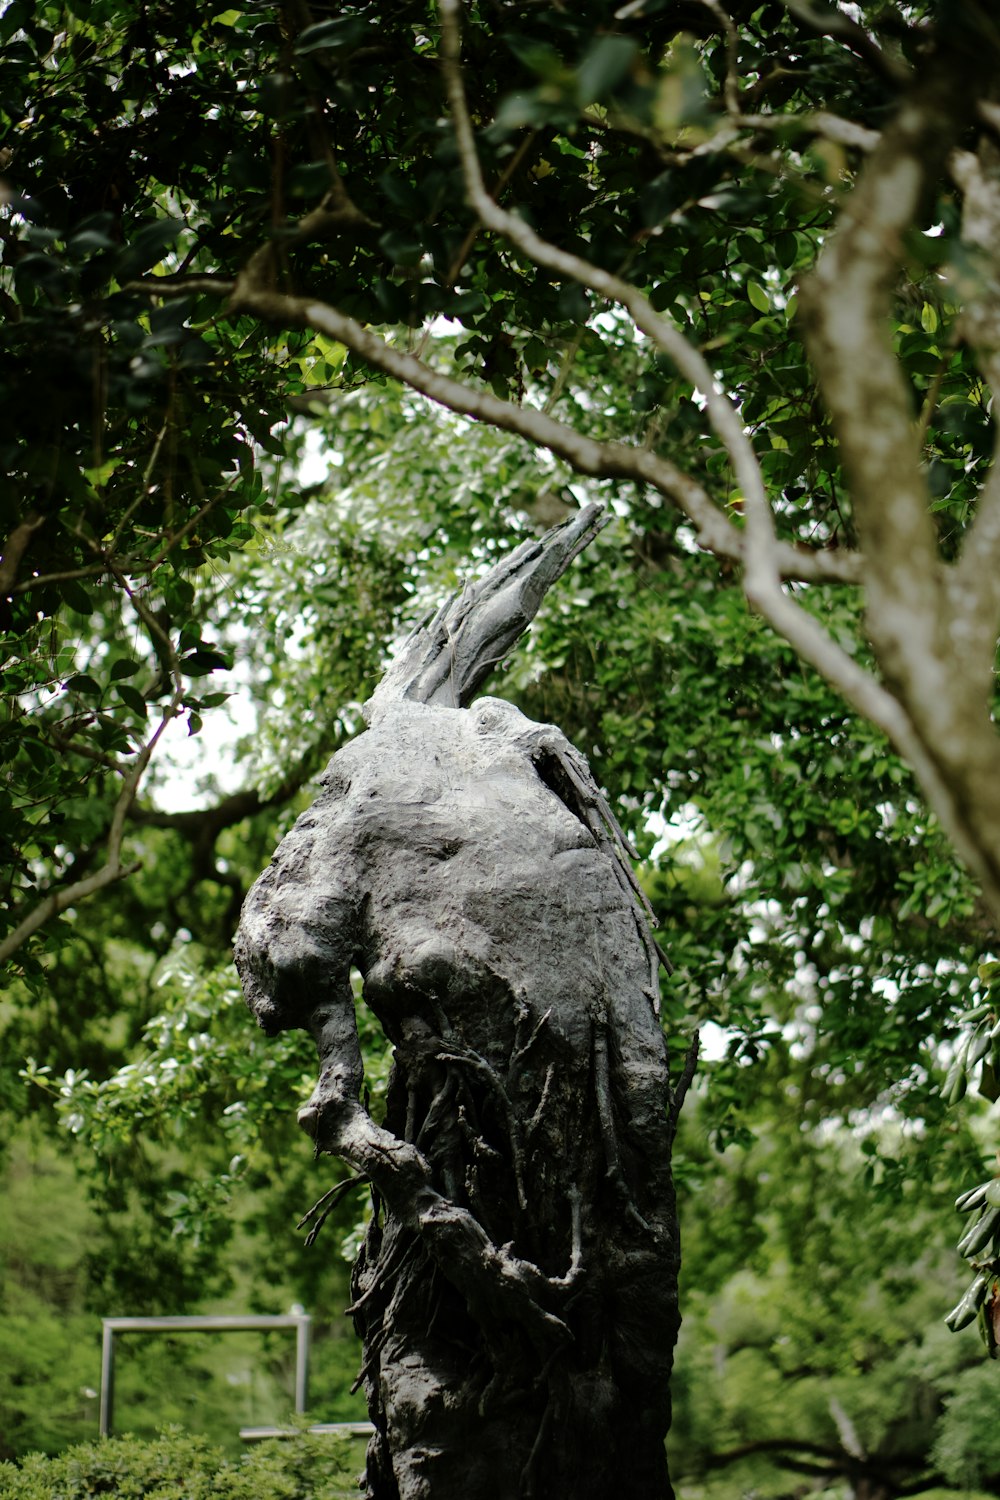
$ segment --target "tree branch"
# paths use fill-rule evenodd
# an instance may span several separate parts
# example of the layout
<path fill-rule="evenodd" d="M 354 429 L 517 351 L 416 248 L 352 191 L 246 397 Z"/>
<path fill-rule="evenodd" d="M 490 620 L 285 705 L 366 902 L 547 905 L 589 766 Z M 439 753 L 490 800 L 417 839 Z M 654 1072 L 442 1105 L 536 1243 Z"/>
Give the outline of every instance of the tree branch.
<path fill-rule="evenodd" d="M 300 758 L 286 773 L 279 785 L 265 795 L 255 788 L 248 788 L 228 795 L 211 807 L 176 811 L 166 811 L 146 806 L 137 806 L 133 811 L 133 820 L 137 825 L 175 830 L 191 841 L 197 851 L 210 851 L 222 831 L 270 808 L 284 804 L 309 780 L 316 770 L 316 757 L 311 753 Z"/>
<path fill-rule="evenodd" d="M 817 1460 L 823 1466 L 803 1471 L 830 1474 L 861 1474 L 883 1479 L 896 1488 L 898 1471 L 926 1473 L 923 1455 L 901 1453 L 888 1456 L 855 1454 L 846 1448 L 839 1448 L 789 1436 L 751 1440 L 720 1452 L 706 1455 L 701 1462 L 707 1470 L 722 1468 L 760 1454 L 773 1454 L 780 1464 L 782 1455 L 787 1456 L 790 1465 L 798 1466 L 794 1455 Z M 934 1478 L 922 1478 L 916 1489 L 934 1484 Z M 910 1488 L 901 1489 L 899 1493 L 911 1493 Z"/>
<path fill-rule="evenodd" d="M 139 292 L 168 297 L 181 297 L 195 293 L 229 295 L 236 284 L 232 279 L 213 274 L 173 276 L 168 275 L 137 279 L 126 283 L 122 290 L 129 292 Z"/>
<path fill-rule="evenodd" d="M 30 512 L 26 519 L 17 525 L 7 538 L 0 556 L 0 598 L 9 595 L 14 589 L 18 568 L 34 534 L 44 523 L 45 517 L 35 512 Z"/>
<path fill-rule="evenodd" d="M 68 885 L 51 891 L 22 918 L 0 943 L 0 963 L 7 961 L 26 941 L 48 921 L 107 886 L 136 872 L 142 863 L 122 864 L 122 848 L 126 821 L 132 808 L 140 783 L 155 749 L 169 722 L 178 713 L 184 694 L 184 686 L 176 653 L 172 641 L 143 601 L 134 594 L 124 576 L 112 561 L 109 566 L 149 632 L 160 640 L 165 659 L 169 663 L 174 690 L 170 701 L 163 710 L 160 721 L 139 751 L 135 760 L 124 774 L 123 784 L 113 808 L 106 846 L 105 863 L 99 870 Z"/>
<path fill-rule="evenodd" d="M 881 137 L 880 132 L 823 110 L 806 113 L 798 116 L 781 113 L 747 115 L 738 113 L 729 117 L 733 125 L 746 130 L 779 130 L 786 133 L 790 127 L 797 127 L 807 134 L 816 135 L 840 145 L 868 153 L 875 149 Z"/>
<path fill-rule="evenodd" d="M 541 239 L 526 223 L 497 206 L 485 191 L 462 82 L 458 25 L 459 0 L 439 0 L 442 28 L 442 52 L 457 141 L 470 202 L 485 224 L 504 236 L 532 260 L 595 291 L 626 308 L 638 326 L 672 360 L 684 377 L 703 395 L 713 428 L 729 455 L 743 496 L 746 521 L 742 554 L 745 596 L 764 618 L 862 714 L 885 731 L 904 755 L 931 779 L 934 771 L 901 704 L 836 644 L 813 616 L 798 605 L 781 587 L 782 576 L 790 576 L 779 563 L 782 547 L 775 535 L 773 518 L 757 459 L 736 408 L 721 387 L 704 357 L 673 324 L 660 316 L 641 292 L 617 277 Z"/>
<path fill-rule="evenodd" d="M 950 164 L 952 175 L 963 193 L 962 240 L 972 251 L 963 269 L 951 273 L 963 304 L 957 331 L 975 352 L 977 362 L 996 399 L 1000 396 L 1000 165 L 1000 151 L 992 141 L 984 137 L 977 152 L 955 151 Z M 989 672 L 1000 614 L 1000 475 L 995 442 L 993 466 L 979 493 L 976 513 L 964 539 L 961 555 L 953 571 L 951 602 L 953 613 Z"/>
<path fill-rule="evenodd" d="M 894 83 L 906 82 L 910 76 L 908 67 L 903 61 L 888 56 L 858 22 L 841 10 L 830 5 L 814 6 L 811 0 L 781 0 L 785 7 L 793 16 L 819 33 L 844 42 L 848 48 L 869 65 L 881 76 Z"/>
<path fill-rule="evenodd" d="M 942 661 L 942 573 L 913 423 L 911 396 L 888 337 L 889 296 L 898 270 L 904 232 L 912 225 L 929 179 L 944 165 L 954 129 L 956 85 L 948 69 L 932 69 L 884 133 L 800 297 L 808 343 L 839 438 L 865 551 L 871 627 L 882 667 L 908 702 L 918 673 L 932 696 L 944 690 L 943 704 L 950 701 L 953 666 Z M 921 608 L 912 608 L 915 593 L 920 595 Z M 940 681 L 927 681 L 931 670 Z"/>
<path fill-rule="evenodd" d="M 105 575 L 110 569 L 106 562 L 100 563 L 29 578 L 17 584 L 9 592 L 16 596 L 44 586 L 90 577 L 99 577 Z M 127 566 L 129 574 L 133 576 L 153 570 L 155 563 L 123 561 L 123 566 Z"/>
<path fill-rule="evenodd" d="M 248 311 L 270 322 L 317 330 L 343 344 L 371 364 L 449 410 L 515 434 L 562 457 L 576 472 L 598 478 L 622 478 L 652 487 L 677 506 L 693 525 L 700 545 L 720 558 L 743 562 L 747 538 L 718 509 L 701 486 L 667 460 L 646 450 L 615 441 L 597 441 L 531 406 L 508 403 L 488 391 L 463 384 L 415 356 L 399 349 L 331 305 L 272 291 L 245 272 L 230 303 L 230 312 Z M 779 543 L 774 556 L 782 576 L 802 581 L 852 583 L 860 579 L 859 558 L 849 551 L 815 551 Z"/>
<path fill-rule="evenodd" d="M 895 742 L 914 767 L 933 806 L 959 850 L 981 881 L 994 910 L 1000 912 L 1000 798 L 997 793 L 1000 750 L 988 711 L 996 619 L 970 621 L 967 604 L 952 609 L 956 591 L 939 558 L 908 388 L 889 340 L 890 300 L 907 232 L 916 221 L 928 190 L 942 172 L 957 131 L 975 115 L 977 84 L 989 61 L 961 54 L 933 57 L 880 140 L 800 296 L 807 345 L 838 435 L 865 555 L 869 630 L 876 654 L 909 733 Z M 980 538 L 994 525 L 992 490 L 986 494 Z"/>
<path fill-rule="evenodd" d="M 715 432 L 728 453 L 743 497 L 745 514 L 744 593 L 762 616 L 864 716 L 883 729 L 916 771 L 957 848 L 983 882 L 989 900 L 1000 913 L 1000 827 L 991 847 L 978 837 L 973 799 L 960 787 L 970 759 L 996 783 L 997 746 L 980 696 L 974 700 L 979 741 L 970 758 L 968 739 L 956 766 L 941 760 L 940 737 L 954 730 L 956 680 L 969 687 L 969 671 L 957 671 L 953 653 L 940 650 L 942 581 L 905 384 L 887 337 L 888 295 L 905 229 L 913 222 L 925 185 L 943 165 L 964 117 L 975 113 L 975 88 L 970 93 L 965 54 L 930 65 L 873 153 L 871 164 L 812 276 L 809 300 L 821 379 L 840 432 L 846 467 L 864 482 L 857 503 L 867 531 L 866 576 L 875 643 L 890 691 L 863 669 L 782 588 L 773 518 L 757 460 L 738 413 L 700 352 L 629 283 L 541 239 L 526 223 L 494 204 L 484 187 L 462 80 L 458 21 L 460 0 L 439 0 L 443 63 L 469 202 L 484 222 L 534 261 L 621 304 L 703 397 Z M 938 733 L 929 740 L 921 721 L 931 718 Z M 921 606 L 912 609 L 915 577 Z M 977 78 L 987 65 L 979 58 L 973 76 Z"/>

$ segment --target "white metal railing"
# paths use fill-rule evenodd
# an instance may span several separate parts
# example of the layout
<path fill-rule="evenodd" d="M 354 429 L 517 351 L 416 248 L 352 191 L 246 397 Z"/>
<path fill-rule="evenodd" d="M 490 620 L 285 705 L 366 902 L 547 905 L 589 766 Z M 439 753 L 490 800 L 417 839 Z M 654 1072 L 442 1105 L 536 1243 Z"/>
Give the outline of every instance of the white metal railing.
<path fill-rule="evenodd" d="M 295 1311 L 287 1315 L 116 1317 L 102 1319 L 103 1328 L 99 1426 L 100 1436 L 109 1436 L 112 1428 L 114 1396 L 114 1355 L 116 1334 L 142 1332 L 148 1333 L 219 1332 L 294 1329 L 296 1334 L 296 1360 L 294 1409 L 297 1414 L 304 1413 L 307 1405 L 308 1364 L 311 1320 L 309 1314 Z"/>

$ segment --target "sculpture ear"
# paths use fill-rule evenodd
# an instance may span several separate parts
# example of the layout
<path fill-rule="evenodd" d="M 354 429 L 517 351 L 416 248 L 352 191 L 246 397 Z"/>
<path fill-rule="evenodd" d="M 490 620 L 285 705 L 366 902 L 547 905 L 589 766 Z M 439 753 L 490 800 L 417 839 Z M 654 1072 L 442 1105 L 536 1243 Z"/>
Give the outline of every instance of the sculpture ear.
<path fill-rule="evenodd" d="M 383 706 L 402 699 L 448 707 L 466 707 L 495 666 L 506 656 L 533 619 L 546 593 L 588 543 L 612 518 L 601 505 L 593 504 L 539 538 L 524 542 L 481 578 L 469 582 L 409 636 L 362 710 L 368 724 Z"/>

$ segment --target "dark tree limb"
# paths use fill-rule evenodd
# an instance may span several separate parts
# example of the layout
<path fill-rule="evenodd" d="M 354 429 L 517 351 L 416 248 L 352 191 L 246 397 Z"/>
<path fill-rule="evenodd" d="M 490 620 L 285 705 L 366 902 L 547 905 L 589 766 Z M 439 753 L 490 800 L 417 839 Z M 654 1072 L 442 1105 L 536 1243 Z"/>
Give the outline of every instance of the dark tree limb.
<path fill-rule="evenodd" d="M 45 516 L 31 511 L 9 534 L 3 546 L 3 551 L 0 555 L 0 598 L 10 594 L 15 586 L 20 565 L 35 533 L 44 523 Z"/>

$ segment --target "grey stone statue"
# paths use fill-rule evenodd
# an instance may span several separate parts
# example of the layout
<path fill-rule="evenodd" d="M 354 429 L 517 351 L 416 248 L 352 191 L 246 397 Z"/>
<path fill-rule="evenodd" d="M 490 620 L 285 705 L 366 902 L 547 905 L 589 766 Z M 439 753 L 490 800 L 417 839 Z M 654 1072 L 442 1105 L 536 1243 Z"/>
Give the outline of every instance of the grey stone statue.
<path fill-rule="evenodd" d="M 371 1185 L 374 1211 L 354 1277 L 353 1315 L 365 1347 L 363 1377 L 375 1431 L 368 1455 L 367 1492 L 375 1500 L 662 1499 L 670 1494 L 664 1455 L 676 1315 L 677 1234 L 669 1166 L 673 1121 L 664 1042 L 657 1017 L 658 951 L 622 834 L 583 757 L 556 728 L 531 722 L 506 701 L 472 696 L 531 621 L 545 592 L 605 522 L 596 506 L 542 537 L 521 546 L 412 633 L 364 709 L 369 728 L 335 755 L 322 778 L 322 793 L 287 835 L 245 902 L 235 955 L 248 1004 L 266 1032 L 307 1028 L 319 1047 L 320 1078 L 299 1119 L 320 1151 L 340 1157 Z M 361 972 L 365 998 L 395 1049 L 385 1120 L 377 1125 L 360 1100 L 363 1078 L 351 982 L 352 967 Z"/>

